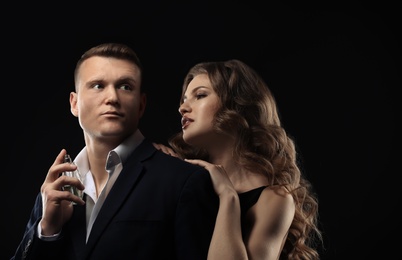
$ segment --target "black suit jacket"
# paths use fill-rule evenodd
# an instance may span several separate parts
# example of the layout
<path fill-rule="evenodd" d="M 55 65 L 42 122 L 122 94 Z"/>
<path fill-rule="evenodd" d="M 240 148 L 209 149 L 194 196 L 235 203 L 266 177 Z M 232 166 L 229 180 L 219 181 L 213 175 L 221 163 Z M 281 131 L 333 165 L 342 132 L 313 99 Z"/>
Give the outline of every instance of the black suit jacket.
<path fill-rule="evenodd" d="M 38 195 L 22 240 L 13 259 L 92 259 L 96 260 L 139 259 L 183 259 L 187 260 L 206 259 L 210 240 L 213 232 L 219 201 L 214 191 L 209 173 L 204 169 L 163 153 L 155 149 L 151 142 L 145 139 L 129 157 L 125 163 L 123 169 L 105 201 L 93 226 L 88 242 L 85 243 L 86 232 L 85 219 L 85 206 L 75 206 L 72 218 L 63 228 L 60 239 L 56 241 L 44 241 L 39 239 L 37 235 L 37 226 L 42 214 L 42 205 L 41 194 Z"/>

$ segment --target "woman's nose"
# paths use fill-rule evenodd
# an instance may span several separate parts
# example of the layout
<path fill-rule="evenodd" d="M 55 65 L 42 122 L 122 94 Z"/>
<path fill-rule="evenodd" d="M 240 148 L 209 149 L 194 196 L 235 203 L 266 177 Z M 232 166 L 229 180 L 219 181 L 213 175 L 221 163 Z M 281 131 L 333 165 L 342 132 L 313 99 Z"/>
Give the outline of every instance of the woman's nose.
<path fill-rule="evenodd" d="M 186 103 L 182 103 L 179 108 L 178 110 L 179 112 L 182 116 L 187 112 L 189 111 L 189 108 L 184 104 Z"/>

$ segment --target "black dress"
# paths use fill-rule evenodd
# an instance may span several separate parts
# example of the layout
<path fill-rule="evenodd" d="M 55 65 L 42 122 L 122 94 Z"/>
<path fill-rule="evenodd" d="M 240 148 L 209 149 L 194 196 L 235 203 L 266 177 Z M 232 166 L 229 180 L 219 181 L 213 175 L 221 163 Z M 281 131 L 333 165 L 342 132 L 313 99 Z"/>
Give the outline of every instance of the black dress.
<path fill-rule="evenodd" d="M 248 210 L 257 202 L 259 198 L 261 193 L 267 186 L 263 186 L 256 188 L 243 193 L 239 193 L 240 204 L 241 210 L 241 221 L 242 235 L 244 240 L 248 236 L 252 226 L 253 226 L 254 222 L 254 219 L 250 217 L 252 216 L 247 216 Z"/>

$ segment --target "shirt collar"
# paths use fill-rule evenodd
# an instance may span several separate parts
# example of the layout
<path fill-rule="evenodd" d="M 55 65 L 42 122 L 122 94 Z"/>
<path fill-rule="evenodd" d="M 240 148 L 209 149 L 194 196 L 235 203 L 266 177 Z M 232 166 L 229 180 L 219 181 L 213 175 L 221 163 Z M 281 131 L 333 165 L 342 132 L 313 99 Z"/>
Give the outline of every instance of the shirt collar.
<path fill-rule="evenodd" d="M 113 150 L 112 151 L 116 152 L 122 162 L 124 163 L 129 156 L 142 141 L 143 141 L 144 137 L 140 131 L 141 130 L 138 130 L 135 132 L 125 140 L 118 146 Z"/>
<path fill-rule="evenodd" d="M 135 132 L 114 149 L 110 151 L 106 163 L 106 168 L 114 166 L 121 162 L 124 163 L 128 157 L 135 149 L 144 139 L 143 135 L 138 128 L 136 132 Z M 89 172 L 89 166 L 86 147 L 84 147 L 78 154 L 74 160 L 74 162 L 77 166 L 82 172 Z"/>

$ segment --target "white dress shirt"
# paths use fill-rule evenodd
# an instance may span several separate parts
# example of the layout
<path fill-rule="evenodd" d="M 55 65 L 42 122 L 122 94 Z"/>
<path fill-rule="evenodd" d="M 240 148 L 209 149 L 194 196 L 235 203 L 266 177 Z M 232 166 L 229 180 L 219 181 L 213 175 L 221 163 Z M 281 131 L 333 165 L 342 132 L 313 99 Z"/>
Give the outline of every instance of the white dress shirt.
<path fill-rule="evenodd" d="M 108 179 L 105 185 L 101 190 L 98 197 L 96 195 L 96 190 L 94 180 L 91 172 L 89 166 L 86 147 L 81 150 L 74 160 L 82 177 L 85 188 L 83 192 L 86 194 L 86 221 L 87 231 L 86 240 L 87 240 L 97 216 L 105 200 L 120 173 L 123 168 L 123 163 L 139 144 L 143 141 L 144 137 L 138 129 L 134 134 L 129 137 L 122 143 L 114 149 L 109 152 L 107 159 L 105 168 L 109 175 Z M 41 235 L 41 225 L 39 222 L 38 231 L 39 238 L 47 240 L 53 240 L 57 239 L 60 233 L 50 236 L 45 236 Z"/>

